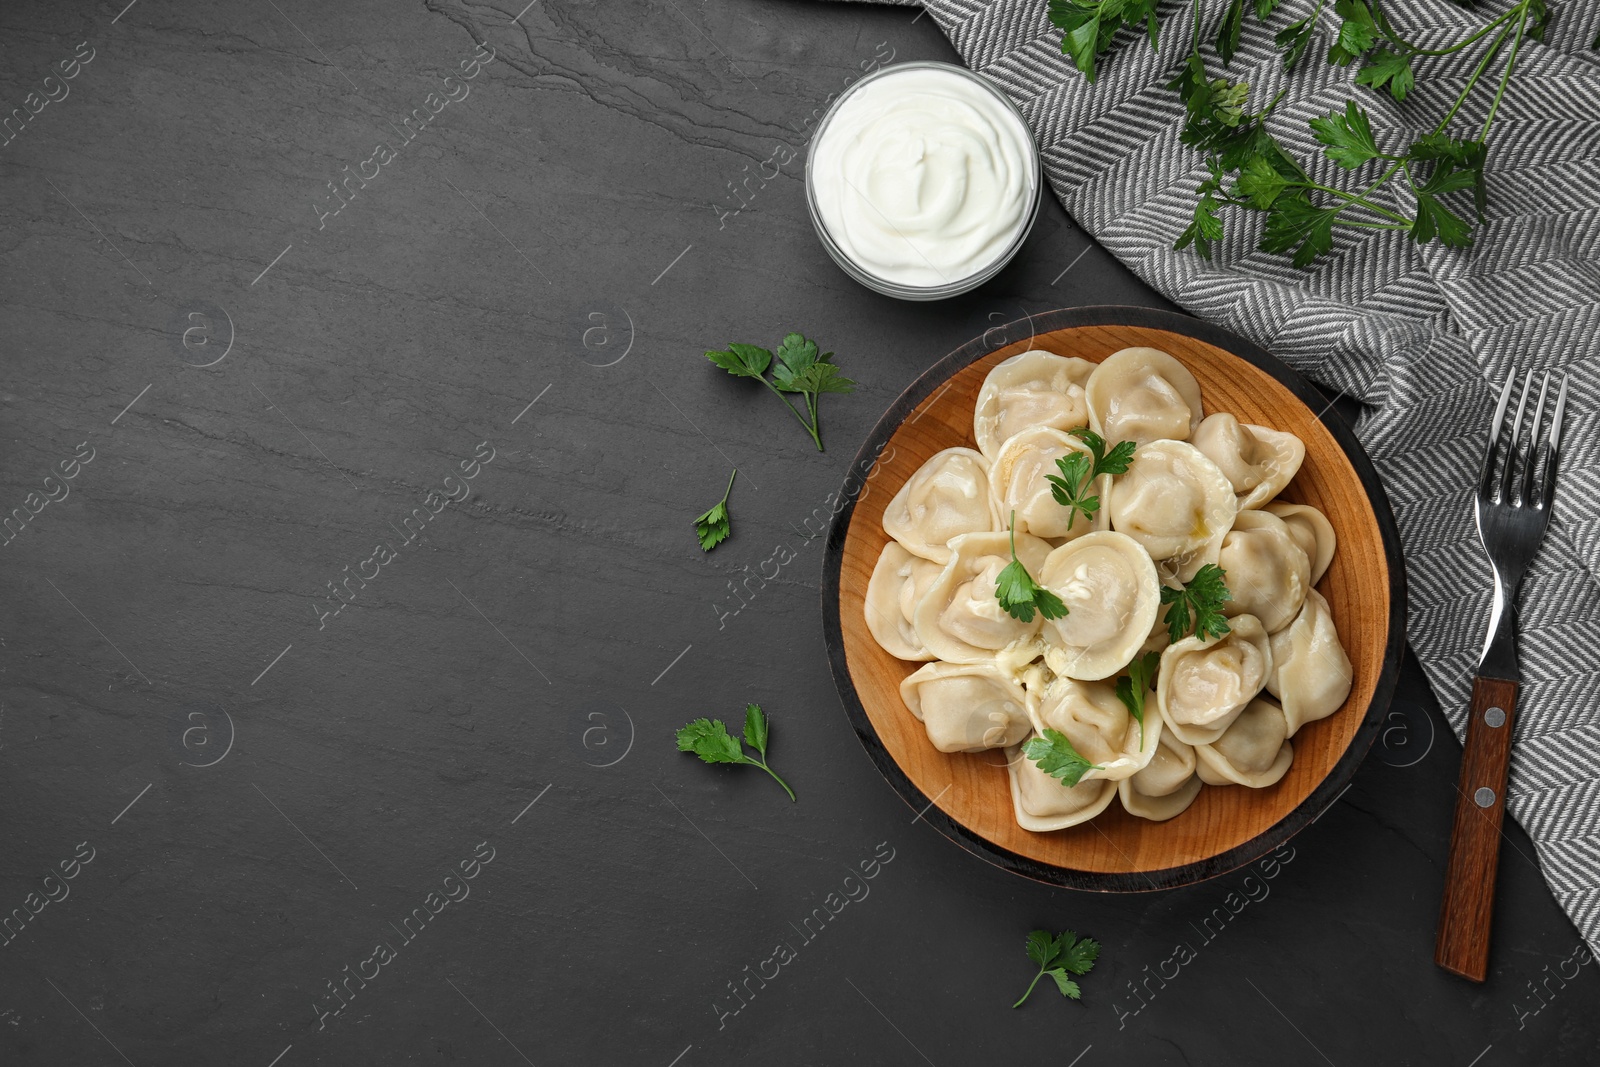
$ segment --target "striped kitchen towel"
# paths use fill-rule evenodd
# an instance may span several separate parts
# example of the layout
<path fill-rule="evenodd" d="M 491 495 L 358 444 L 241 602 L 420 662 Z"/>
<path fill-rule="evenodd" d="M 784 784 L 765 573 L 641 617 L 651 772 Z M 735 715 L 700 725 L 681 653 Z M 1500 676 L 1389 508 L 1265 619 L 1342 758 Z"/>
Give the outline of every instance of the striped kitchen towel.
<path fill-rule="evenodd" d="M 1491 135 L 1488 217 L 1468 251 L 1417 245 L 1395 231 L 1340 232 L 1333 253 L 1306 271 L 1256 249 L 1262 220 L 1228 215 L 1229 232 L 1210 260 L 1171 248 L 1189 217 L 1204 172 L 1198 155 L 1178 141 L 1184 107 L 1166 84 L 1184 57 L 1125 32 L 1099 64 L 1099 83 L 1090 86 L 1063 54 L 1044 0 L 925 0 L 923 5 L 969 65 L 1001 86 L 1029 118 L 1049 182 L 1074 219 L 1146 282 L 1194 314 L 1247 336 L 1326 387 L 1365 405 L 1356 430 L 1383 476 L 1403 539 L 1410 589 L 1408 636 L 1458 736 L 1463 736 L 1470 683 L 1489 612 L 1490 575 L 1473 528 L 1471 500 L 1496 388 L 1512 367 L 1565 368 L 1571 380 L 1553 522 L 1520 596 L 1522 688 L 1507 806 L 1533 839 L 1544 876 L 1588 943 L 1600 952 L 1600 454 L 1600 50 L 1600 5 L 1584 0 L 1551 0 L 1554 18 L 1543 42 L 1526 41 Z M 1352 83 L 1353 71 L 1320 61 L 1338 24 L 1329 4 L 1320 35 L 1292 76 L 1284 74 L 1272 33 L 1311 12 L 1316 0 L 1285 0 L 1266 25 L 1250 16 L 1228 76 L 1250 82 L 1254 107 L 1286 90 L 1271 129 L 1302 160 L 1322 159 L 1305 121 L 1357 98 L 1371 113 L 1380 146 L 1403 146 L 1443 115 L 1480 57 L 1477 48 L 1430 60 L 1404 105 Z M 1451 42 L 1507 9 L 1507 0 L 1465 9 L 1440 0 L 1385 0 L 1390 20 L 1422 48 Z M 1162 40 L 1187 39 L 1190 5 L 1162 4 Z M 1480 87 L 1456 119 L 1462 131 L 1481 126 L 1491 96 Z M 1202 40 L 1213 40 L 1226 3 L 1204 3 Z M 1207 47 L 1213 77 L 1224 68 Z"/>

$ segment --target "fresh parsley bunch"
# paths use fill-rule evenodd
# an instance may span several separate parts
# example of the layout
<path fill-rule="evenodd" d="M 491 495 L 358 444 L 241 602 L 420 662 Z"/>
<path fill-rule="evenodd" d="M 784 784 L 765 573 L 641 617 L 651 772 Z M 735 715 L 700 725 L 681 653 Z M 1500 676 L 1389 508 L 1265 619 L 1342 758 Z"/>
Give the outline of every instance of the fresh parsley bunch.
<path fill-rule="evenodd" d="M 1056 502 L 1070 509 L 1068 523 L 1069 530 L 1080 513 L 1090 521 L 1100 508 L 1100 499 L 1092 491 L 1100 476 L 1121 474 L 1127 471 L 1136 449 L 1135 441 L 1122 441 L 1107 453 L 1105 439 L 1086 427 L 1077 427 L 1067 432 L 1084 443 L 1092 455 L 1074 451 L 1057 458 L 1056 463 L 1061 475 L 1047 475 L 1046 479 L 1051 485 L 1051 493 Z"/>
<path fill-rule="evenodd" d="M 823 451 L 819 427 L 818 398 L 825 393 L 853 393 L 856 383 L 842 375 L 832 362 L 833 352 L 821 353 L 817 344 L 798 333 L 788 333 L 776 353 L 753 345 L 730 343 L 726 351 L 709 350 L 704 353 L 710 361 L 737 377 L 751 378 L 760 382 L 776 395 L 805 427 L 819 451 Z M 784 394 L 798 394 L 804 397 L 806 414 L 802 415 Z M 770 379 L 766 377 L 769 367 L 773 373 Z"/>
<path fill-rule="evenodd" d="M 1024 994 L 1012 1007 L 1017 1009 L 1028 999 L 1040 978 L 1049 975 L 1063 996 L 1075 1000 L 1081 999 L 1081 990 L 1072 976 L 1083 976 L 1093 969 L 1100 950 L 1100 944 L 1091 938 L 1079 938 L 1075 932 L 1069 930 L 1053 937 L 1047 930 L 1034 930 L 1027 935 L 1025 947 L 1029 959 L 1036 963 L 1039 969 Z"/>
<path fill-rule="evenodd" d="M 743 734 L 743 741 L 758 752 L 757 758 L 746 754 L 738 739 L 730 735 L 723 721 L 699 718 L 680 728 L 676 735 L 678 750 L 692 752 L 704 762 L 716 764 L 744 764 L 758 767 L 770 775 L 795 802 L 794 791 L 765 762 L 769 733 L 769 720 L 758 704 L 748 703 Z"/>
<path fill-rule="evenodd" d="M 1295 266 L 1306 267 L 1333 248 L 1335 228 L 1399 231 L 1418 243 L 1438 242 L 1450 247 L 1470 247 L 1474 223 L 1483 221 L 1486 204 L 1484 173 L 1490 132 L 1525 39 L 1541 40 L 1550 16 L 1546 0 L 1521 0 L 1453 43 L 1426 49 L 1410 41 L 1389 19 L 1380 0 L 1338 0 L 1279 30 L 1275 37 L 1286 70 L 1292 70 L 1306 54 L 1327 11 L 1338 21 L 1325 61 L 1336 67 L 1358 65 L 1355 82 L 1403 102 L 1418 83 L 1417 62 L 1480 47 L 1481 59 L 1435 128 L 1405 145 L 1385 148 L 1374 137 L 1368 112 L 1351 99 L 1344 107 L 1308 121 L 1328 160 L 1349 172 L 1380 163 L 1381 171 L 1354 190 L 1317 182 L 1267 128 L 1282 93 L 1260 111 L 1248 111 L 1249 83 L 1209 77 L 1200 49 L 1200 0 L 1193 0 L 1190 49 L 1168 88 L 1178 92 L 1187 110 L 1181 140 L 1202 154 L 1206 168 L 1191 219 L 1175 244 L 1208 258 L 1226 230 L 1220 212 L 1227 206 L 1266 215 L 1260 249 L 1290 256 Z M 1062 48 L 1091 82 L 1096 59 L 1110 48 L 1118 29 L 1144 29 L 1156 44 L 1153 6 L 1142 0 L 1049 0 L 1049 18 L 1064 31 Z M 1225 67 L 1239 46 L 1247 7 L 1264 22 L 1274 14 L 1280 0 L 1222 0 L 1226 4 L 1214 45 Z M 1486 73 L 1497 85 L 1477 134 L 1452 134 L 1450 125 Z M 1392 182 L 1403 183 L 1414 207 L 1409 211 L 1380 203 L 1377 194 Z M 1448 199 L 1471 191 L 1470 208 Z"/>

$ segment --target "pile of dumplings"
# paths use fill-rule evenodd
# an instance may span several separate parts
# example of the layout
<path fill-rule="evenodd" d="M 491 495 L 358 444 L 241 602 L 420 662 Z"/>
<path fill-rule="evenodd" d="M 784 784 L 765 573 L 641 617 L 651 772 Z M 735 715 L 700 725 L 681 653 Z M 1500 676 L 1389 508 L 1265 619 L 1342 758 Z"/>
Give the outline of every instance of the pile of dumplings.
<path fill-rule="evenodd" d="M 1199 382 L 1177 359 L 1160 350 L 1131 347 L 1095 363 L 1042 351 L 1023 352 L 997 365 L 985 379 L 973 413 L 976 448 L 950 447 L 930 457 L 897 492 L 881 520 L 891 539 L 877 561 L 865 598 L 865 620 L 876 641 L 895 658 L 926 663 L 901 683 L 901 698 L 942 753 L 1005 749 L 1016 821 L 1029 831 L 1053 831 L 1090 820 L 1117 801 L 1132 815 L 1160 822 L 1182 814 L 1205 785 L 1273 786 L 1294 759 L 1291 739 L 1304 724 L 1330 715 L 1345 703 L 1354 676 L 1326 601 L 1314 588 L 1335 555 L 1335 534 L 1326 516 L 1310 506 L 1274 501 L 1304 461 L 1304 444 L 1291 433 L 1242 423 L 1226 411 L 1204 415 Z M 1111 446 L 1129 440 L 1137 446 L 1126 473 L 1098 479 L 1099 508 L 1091 521 L 1055 501 L 1048 480 L 1061 456 L 1089 449 L 1068 430 L 1088 426 Z M 1221 637 L 1169 640 L 1161 587 L 1179 588 L 1208 563 L 1221 567 L 1232 599 L 1223 604 L 1230 631 Z M 1012 559 L 1008 526 L 1014 514 L 1016 556 L 1040 585 L 1061 597 L 1068 615 L 1022 622 L 999 606 L 996 578 Z M 1022 755 L 1021 746 L 1047 729 L 1058 730 L 1093 767 L 1071 788 Z M 1159 652 L 1153 690 L 1145 693 L 1142 727 L 1116 694 L 1116 683 L 1135 658 Z"/>

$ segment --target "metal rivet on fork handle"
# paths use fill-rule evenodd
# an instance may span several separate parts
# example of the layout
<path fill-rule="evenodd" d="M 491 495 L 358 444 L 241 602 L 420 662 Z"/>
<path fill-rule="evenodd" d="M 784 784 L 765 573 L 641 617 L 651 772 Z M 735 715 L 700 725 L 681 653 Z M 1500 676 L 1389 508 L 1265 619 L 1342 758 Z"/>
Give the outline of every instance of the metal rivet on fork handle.
<path fill-rule="evenodd" d="M 1504 710 L 1497 706 L 1491 706 L 1485 710 L 1483 718 L 1486 725 L 1492 728 L 1498 728 L 1504 725 L 1506 718 L 1506 714 Z"/>
<path fill-rule="evenodd" d="M 1481 787 L 1474 792 L 1474 800 L 1479 807 L 1486 808 L 1492 805 L 1496 799 L 1496 795 L 1493 789 L 1486 787 Z"/>

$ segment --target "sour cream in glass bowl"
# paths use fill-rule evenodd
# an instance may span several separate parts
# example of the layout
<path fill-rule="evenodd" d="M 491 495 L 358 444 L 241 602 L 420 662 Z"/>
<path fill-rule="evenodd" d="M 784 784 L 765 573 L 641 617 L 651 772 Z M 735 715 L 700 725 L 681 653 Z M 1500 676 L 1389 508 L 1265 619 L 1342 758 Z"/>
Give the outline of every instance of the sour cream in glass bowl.
<path fill-rule="evenodd" d="M 858 81 L 834 102 L 817 127 L 805 170 L 810 215 L 825 248 L 844 271 L 874 291 L 905 299 L 934 300 L 967 292 L 997 274 L 1021 247 L 1037 215 L 1042 186 L 1038 150 L 1019 109 L 983 76 L 949 63 L 918 61 L 882 68 Z"/>

